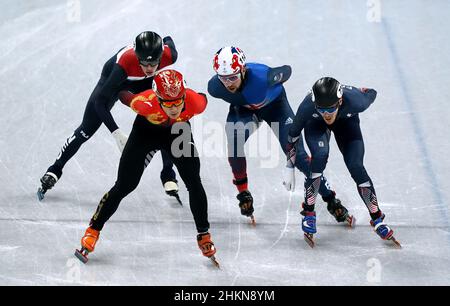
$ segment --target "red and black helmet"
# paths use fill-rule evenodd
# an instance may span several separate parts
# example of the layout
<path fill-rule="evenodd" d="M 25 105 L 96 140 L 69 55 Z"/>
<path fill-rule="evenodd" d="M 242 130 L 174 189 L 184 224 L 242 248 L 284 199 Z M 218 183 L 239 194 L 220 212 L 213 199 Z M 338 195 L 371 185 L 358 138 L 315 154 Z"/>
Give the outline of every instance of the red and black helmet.
<path fill-rule="evenodd" d="M 153 81 L 153 90 L 160 100 L 170 101 L 180 99 L 184 97 L 186 92 L 185 83 L 183 76 L 180 72 L 172 69 L 164 70 L 157 73 Z"/>

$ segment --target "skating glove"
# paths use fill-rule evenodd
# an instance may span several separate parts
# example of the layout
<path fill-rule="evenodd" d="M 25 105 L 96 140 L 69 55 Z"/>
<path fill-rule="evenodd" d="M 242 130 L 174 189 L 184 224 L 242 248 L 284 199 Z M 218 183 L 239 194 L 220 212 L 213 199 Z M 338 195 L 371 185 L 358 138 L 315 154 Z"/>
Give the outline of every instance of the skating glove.
<path fill-rule="evenodd" d="M 116 141 L 118 147 L 121 153 L 122 153 L 127 141 L 128 137 L 127 135 L 123 133 L 120 129 L 116 129 L 112 134 Z"/>
<path fill-rule="evenodd" d="M 283 171 L 283 184 L 287 190 L 288 191 L 294 191 L 295 189 L 295 168 L 293 167 L 285 167 Z"/>

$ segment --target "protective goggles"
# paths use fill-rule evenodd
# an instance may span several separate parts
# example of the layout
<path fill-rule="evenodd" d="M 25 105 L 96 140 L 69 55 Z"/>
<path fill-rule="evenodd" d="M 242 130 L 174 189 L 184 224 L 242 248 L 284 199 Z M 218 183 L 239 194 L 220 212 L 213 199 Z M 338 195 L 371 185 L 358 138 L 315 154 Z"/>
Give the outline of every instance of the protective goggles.
<path fill-rule="evenodd" d="M 165 107 L 166 108 L 178 107 L 182 105 L 184 102 L 184 97 L 179 99 L 173 100 L 164 100 L 158 99 L 161 106 Z"/>
<path fill-rule="evenodd" d="M 149 66 L 149 65 L 153 67 L 158 65 L 160 62 L 160 58 L 157 59 L 149 61 L 145 60 L 139 60 L 140 65 L 145 66 Z"/>
<path fill-rule="evenodd" d="M 223 83 L 233 83 L 242 78 L 240 73 L 237 74 L 225 76 L 218 76 L 219 80 Z"/>
<path fill-rule="evenodd" d="M 316 107 L 317 112 L 321 113 L 319 114 L 324 114 L 326 113 L 331 114 L 335 113 L 338 109 L 340 105 L 339 102 L 334 105 L 334 106 L 326 108 L 322 108 Z"/>

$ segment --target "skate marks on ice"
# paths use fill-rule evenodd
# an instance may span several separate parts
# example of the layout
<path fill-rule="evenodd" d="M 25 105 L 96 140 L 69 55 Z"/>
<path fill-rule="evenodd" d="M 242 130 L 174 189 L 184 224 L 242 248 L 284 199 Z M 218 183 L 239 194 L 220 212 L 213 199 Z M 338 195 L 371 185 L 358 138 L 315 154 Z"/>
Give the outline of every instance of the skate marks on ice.
<path fill-rule="evenodd" d="M 299 285 L 309 283 L 323 284 L 323 269 L 336 276 L 324 282 L 331 285 L 334 281 L 344 284 L 364 284 L 368 260 L 375 257 L 383 266 L 382 284 L 418 284 L 433 277 L 436 284 L 442 283 L 450 261 L 450 255 L 433 243 L 444 238 L 445 229 L 437 231 L 431 227 L 426 236 L 421 228 L 395 225 L 405 248 L 400 252 L 389 247 L 374 233 L 369 225 L 349 231 L 338 224 L 318 223 L 317 248 L 312 251 L 305 244 L 298 224 L 288 224 L 283 238 L 272 248 L 285 224 L 260 222 L 257 231 L 241 223 L 240 216 L 236 216 L 236 223 L 212 221 L 214 243 L 217 247 L 217 256 L 221 266 L 220 271 L 206 258 L 199 251 L 195 243 L 195 232 L 192 228 L 192 222 L 147 222 L 113 220 L 103 232 L 96 249 L 90 256 L 89 264 L 77 266 L 70 259 L 74 259 L 72 247 L 77 246 L 85 226 L 82 222 L 59 222 L 19 221 L 27 224 L 16 233 L 22 238 L 20 243 L 0 248 L 0 253 L 5 255 L 0 259 L 1 269 L 7 267 L 6 259 L 13 257 L 13 265 L 2 274 L 12 277 L 14 269 L 15 280 L 4 280 L 5 284 L 14 283 L 21 277 L 37 284 L 67 284 L 72 282 L 65 277 L 75 266 L 80 272 L 80 279 L 74 284 L 98 284 L 199 285 L 207 283 L 213 285 Z M 47 246 L 51 236 L 54 246 L 50 252 Z M 11 226 L 8 230 L 2 230 L 2 236 L 10 235 Z M 204 272 L 214 272 L 214 278 L 204 276 Z M 162 234 L 155 234 L 154 227 L 160 227 Z M 417 266 L 417 258 L 421 258 L 421 265 Z M 308 275 L 313 270 L 317 275 Z M 6 227 L 11 221 L 4 221 Z M 54 235 L 56 228 L 60 234 Z"/>
<path fill-rule="evenodd" d="M 304 24 L 316 24 L 322 29 L 336 21 L 336 10 L 326 1 L 320 5 L 309 6 L 296 1 L 281 1 L 277 6 L 277 16 L 270 15 L 273 8 L 246 18 L 249 24 L 241 38 L 224 31 L 214 18 L 200 18 L 203 31 L 197 42 L 188 43 L 186 39 L 196 28 L 165 25 L 164 14 L 155 22 L 163 27 L 156 30 L 173 35 L 180 48 L 179 66 L 188 63 L 200 69 L 186 72 L 199 89 L 204 85 L 205 76 L 211 76 L 211 55 L 226 42 L 239 44 L 255 60 L 262 60 L 271 65 L 291 64 L 295 70 L 309 72 L 297 74 L 286 85 L 292 107 L 296 108 L 311 82 L 322 74 L 331 73 L 345 80 L 378 88 L 380 95 L 371 114 L 381 114 L 379 120 L 367 119 L 365 129 L 374 135 L 368 139 L 368 164 L 377 183 L 387 182 L 379 192 L 380 198 L 401 204 L 385 208 L 392 226 L 405 248 L 400 252 L 384 246 L 384 242 L 365 224 L 350 232 L 330 222 L 318 222 L 317 249 L 312 250 L 303 242 L 298 212 L 277 210 L 262 212 L 256 203 L 257 230 L 252 231 L 238 214 L 235 203 L 225 203 L 231 192 L 228 166 L 225 162 L 215 169 L 218 160 L 202 159 L 202 168 L 216 171 L 203 172 L 205 184 L 210 180 L 216 183 L 204 188 L 219 194 L 211 199 L 211 230 L 224 271 L 213 272 L 215 285 L 367 284 L 368 260 L 376 259 L 382 266 L 379 284 L 448 284 L 450 263 L 449 256 L 448 202 L 443 192 L 443 201 L 434 198 L 433 180 L 427 183 L 428 173 L 423 165 L 423 153 L 415 151 L 415 130 L 402 117 L 389 115 L 405 111 L 415 116 L 422 129 L 420 140 L 428 147 L 428 163 L 440 162 L 433 165 L 441 193 L 448 189 L 448 162 L 438 157 L 449 147 L 438 132 L 449 112 L 438 103 L 448 93 L 448 46 L 444 29 L 448 21 L 442 18 L 448 4 L 444 1 L 423 11 L 436 15 L 418 30 L 390 36 L 396 52 L 393 62 L 386 64 L 387 47 L 381 26 L 367 23 L 365 1 L 360 5 L 344 5 L 337 18 L 340 22 L 330 27 L 330 36 L 341 42 L 339 55 L 334 54 L 335 41 L 318 41 L 314 34 L 315 28 Z M 118 9 L 121 3 L 109 1 L 107 5 L 97 2 L 83 3 L 82 24 L 66 25 L 64 4 L 26 14 L 0 27 L 6 54 L 1 60 L 0 77 L 7 90 L 3 102 L 15 97 L 20 102 L 13 108 L 2 102 L 1 128 L 8 133 L 0 157 L 5 165 L 1 215 L 15 217 L 14 221 L 2 221 L 0 225 L 0 244 L 6 246 L 0 259 L 0 281 L 5 284 L 66 284 L 73 279 L 75 284 L 95 284 L 204 285 L 211 281 L 200 273 L 215 271 L 209 261 L 200 254 L 193 239 L 192 220 L 187 209 L 173 210 L 175 205 L 153 205 L 148 194 L 142 196 L 142 189 L 135 191 L 137 202 L 123 203 L 120 211 L 107 228 L 88 266 L 71 265 L 73 247 L 78 246 L 82 233 L 101 195 L 107 188 L 97 176 L 101 161 L 99 157 L 94 167 L 83 167 L 96 169 L 90 184 L 96 184 L 90 197 L 86 196 L 85 176 L 68 168 L 64 182 L 70 182 L 70 192 L 62 193 L 64 184 L 48 194 L 43 206 L 36 210 L 34 193 L 38 179 L 48 162 L 55 157 L 59 145 L 82 116 L 82 109 L 104 61 L 117 47 L 129 42 L 129 36 L 142 30 L 142 24 L 128 12 L 146 11 L 147 1 L 129 3 L 129 11 Z M 419 13 L 425 4 L 412 0 L 406 8 L 389 0 L 383 3 L 383 13 L 394 35 L 405 28 L 415 28 L 417 20 L 427 17 Z M 170 9 L 173 21 L 189 12 L 196 16 L 204 16 L 204 9 L 220 10 L 236 6 L 207 1 L 187 6 L 169 0 L 157 9 L 163 11 Z M 286 43 L 295 42 L 283 56 L 287 63 L 279 56 L 279 43 L 272 44 L 258 39 L 260 26 L 268 16 L 273 16 L 275 24 L 283 25 L 268 34 Z M 98 147 L 109 143 L 98 136 L 80 157 L 102 156 L 109 152 Z M 267 186 L 256 178 L 265 176 L 256 166 L 250 166 L 256 194 L 262 194 Z M 209 119 L 223 118 L 224 105 L 212 102 L 207 111 Z M 426 108 L 408 110 L 402 102 L 402 92 L 407 92 L 410 102 L 426 101 Z M 339 193 L 354 193 L 354 187 L 333 180 Z M 109 43 L 97 46 L 94 42 L 107 32 L 116 34 Z M 400 137 L 386 137 L 386 147 L 394 150 L 383 150 L 375 137 L 383 133 Z M 395 75 L 397 62 L 407 86 L 400 88 Z M 378 154 L 388 166 L 383 169 L 370 161 Z M 23 78 L 28 86 L 17 86 L 12 74 Z M 125 29 L 112 21 L 130 19 L 130 24 Z M 337 174 L 347 173 L 345 168 L 329 164 Z M 131 231 L 139 240 L 132 243 L 125 234 Z M 68 74 L 62 63 L 71 64 L 75 71 Z M 398 191 L 408 188 L 412 191 L 392 199 Z M 406 163 L 410 166 L 396 173 L 397 164 Z M 411 58 L 417 71 L 434 73 L 417 73 L 407 65 Z M 278 200 L 270 200 L 266 205 L 280 208 Z M 29 194 L 30 199 L 12 198 L 15 194 Z M 173 221 L 155 223 L 154 216 Z M 367 212 L 355 214 L 361 220 L 366 220 Z M 344 61 L 355 69 L 347 70 L 341 66 Z M 243 19 L 243 14 L 229 15 L 236 20 Z M 24 48 L 25 42 L 30 42 L 34 48 Z M 8 54 L 16 55 L 16 61 L 10 61 Z M 427 40 L 410 39 L 413 34 Z M 32 163 L 26 172 L 19 168 Z M 430 212 L 430 216 L 425 221 L 422 214 Z M 116 168 L 107 177 L 114 179 Z M 361 206 L 357 198 L 351 206 Z M 257 11 L 255 5 L 245 13 Z M 30 69 L 23 73 L 25 62 Z M 411 13 L 418 18 L 407 18 Z M 134 214 L 135 209 L 144 214 Z"/>
<path fill-rule="evenodd" d="M 279 236 L 273 243 L 270 247 L 270 249 L 274 248 L 278 243 L 284 236 L 286 234 L 289 222 L 289 217 L 290 209 L 292 201 L 293 192 L 289 192 L 289 199 L 286 210 L 285 209 L 286 215 L 285 221 L 284 223 L 284 227 L 281 232 Z"/>

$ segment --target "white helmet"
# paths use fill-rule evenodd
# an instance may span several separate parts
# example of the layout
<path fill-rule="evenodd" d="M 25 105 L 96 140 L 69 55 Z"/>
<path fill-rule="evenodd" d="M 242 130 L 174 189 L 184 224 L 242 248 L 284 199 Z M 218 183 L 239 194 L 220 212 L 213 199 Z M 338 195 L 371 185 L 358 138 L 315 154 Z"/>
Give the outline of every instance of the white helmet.
<path fill-rule="evenodd" d="M 245 55 L 242 50 L 236 47 L 229 46 L 231 47 L 223 47 L 215 54 L 213 62 L 213 68 L 218 75 L 230 75 L 235 74 L 240 72 L 245 65 Z"/>

